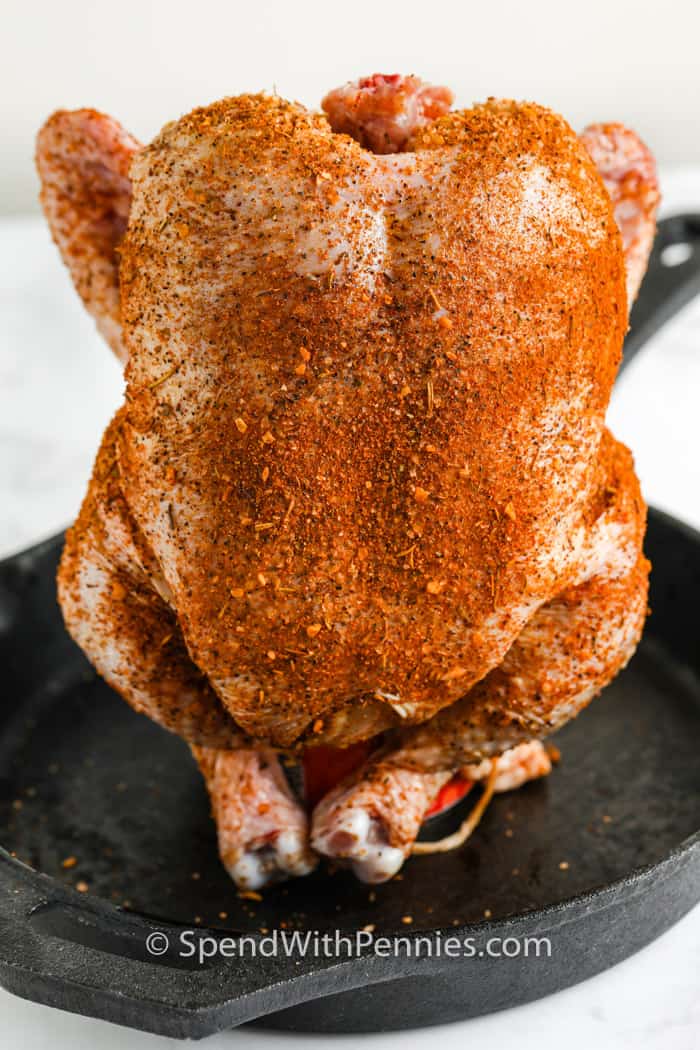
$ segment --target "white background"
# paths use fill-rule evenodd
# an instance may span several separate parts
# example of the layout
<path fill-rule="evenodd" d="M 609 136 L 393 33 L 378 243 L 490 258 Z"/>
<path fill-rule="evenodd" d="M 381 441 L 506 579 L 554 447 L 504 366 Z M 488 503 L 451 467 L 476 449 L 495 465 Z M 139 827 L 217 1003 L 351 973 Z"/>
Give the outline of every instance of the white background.
<path fill-rule="evenodd" d="M 0 118 L 2 125 L 0 212 L 13 216 L 0 222 L 0 556 L 56 531 L 75 515 L 101 431 L 121 396 L 121 375 L 80 307 L 40 220 L 16 214 L 36 209 L 31 157 L 35 130 L 52 108 L 90 105 L 110 111 L 144 140 L 182 111 L 222 95 L 268 87 L 314 106 L 326 89 L 356 75 L 377 71 L 415 72 L 455 88 L 461 104 L 493 94 L 532 98 L 562 111 L 576 127 L 594 119 L 623 119 L 641 131 L 662 162 L 666 212 L 700 207 L 700 16 L 697 2 L 640 3 L 591 0 L 584 6 L 550 2 L 471 4 L 303 3 L 164 2 L 1 3 Z M 696 1050 L 700 1045 L 700 908 L 665 936 L 631 960 L 583 985 L 527 1007 L 445 1028 L 368 1039 L 375 1050 L 431 1047 L 437 1038 L 447 1047 L 492 1046 L 497 1050 L 590 1050 Z M 646 498 L 700 526 L 700 299 L 659 335 L 619 382 L 609 415 L 615 433 L 633 447 Z M 127 1047 L 142 1050 L 176 1044 L 27 1004 L 0 991 L 0 1046 L 60 1050 Z M 264 1049 L 299 1046 L 299 1039 L 244 1031 L 217 1036 L 208 1046 Z M 360 1040 L 303 1039 L 319 1046 L 354 1045 Z"/>
<path fill-rule="evenodd" d="M 198 105 L 228 94 L 277 88 L 280 93 L 314 107 L 326 91 L 348 79 L 375 72 L 412 72 L 453 87 L 462 106 L 491 95 L 533 99 L 560 111 L 577 128 L 592 120 L 617 119 L 628 122 L 649 140 L 662 163 L 700 160 L 700 136 L 698 127 L 700 10 L 697 0 L 587 0 L 586 4 L 557 0 L 442 0 L 351 0 L 256 0 L 217 2 L 213 0 L 60 0 L 0 0 L 0 126 L 2 130 L 2 164 L 0 168 L 0 208 L 6 213 L 35 207 L 36 188 L 31 175 L 32 140 L 42 121 L 56 108 L 90 106 L 109 112 L 141 139 L 150 139 L 163 123 Z"/>

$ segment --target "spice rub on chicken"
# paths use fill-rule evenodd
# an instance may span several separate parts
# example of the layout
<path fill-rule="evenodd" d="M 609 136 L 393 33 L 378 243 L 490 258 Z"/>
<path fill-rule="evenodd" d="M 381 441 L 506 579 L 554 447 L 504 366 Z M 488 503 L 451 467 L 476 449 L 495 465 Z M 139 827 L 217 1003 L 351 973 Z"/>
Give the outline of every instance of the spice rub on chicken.
<path fill-rule="evenodd" d="M 312 850 L 343 858 L 370 882 L 385 878 L 402 862 L 441 784 L 467 765 L 496 781 L 500 754 L 517 781 L 549 770 L 539 741 L 579 712 L 629 660 L 645 619 L 648 566 L 642 550 L 646 514 L 630 454 L 604 426 L 629 314 L 650 251 L 658 194 L 653 159 L 635 134 L 619 125 L 593 125 L 579 138 L 557 114 L 534 104 L 498 101 L 450 112 L 452 93 L 412 78 L 374 76 L 326 95 L 323 116 L 275 96 L 243 95 L 193 110 L 142 147 L 110 119 L 89 110 L 56 113 L 39 133 L 37 155 L 46 217 L 85 302 L 127 363 L 125 403 L 107 431 L 84 506 L 66 541 L 58 590 L 67 627 L 99 671 L 132 705 L 191 742 L 209 787 L 227 866 L 240 885 L 252 886 L 313 867 Z M 369 739 L 381 746 L 308 816 L 278 775 L 273 751 L 304 753 L 320 745 L 344 748 Z M 256 777 L 267 808 L 255 818 Z"/>

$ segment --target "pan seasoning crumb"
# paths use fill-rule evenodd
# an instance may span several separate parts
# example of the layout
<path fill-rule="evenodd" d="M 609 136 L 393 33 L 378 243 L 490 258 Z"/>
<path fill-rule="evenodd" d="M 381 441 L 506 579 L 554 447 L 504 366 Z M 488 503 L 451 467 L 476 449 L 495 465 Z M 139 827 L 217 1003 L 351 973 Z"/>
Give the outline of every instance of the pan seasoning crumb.
<path fill-rule="evenodd" d="M 62 861 L 62 867 L 65 869 L 71 869 L 77 865 L 77 858 L 74 856 L 69 856 Z"/>

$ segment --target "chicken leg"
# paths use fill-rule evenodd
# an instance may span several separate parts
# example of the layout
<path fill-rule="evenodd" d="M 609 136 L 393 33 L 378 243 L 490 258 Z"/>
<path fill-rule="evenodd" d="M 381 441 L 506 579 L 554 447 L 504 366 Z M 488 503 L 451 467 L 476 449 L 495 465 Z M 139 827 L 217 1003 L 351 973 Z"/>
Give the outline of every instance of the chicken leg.
<path fill-rule="evenodd" d="M 119 412 L 106 432 L 94 468 L 91 485 L 77 521 L 68 532 L 58 582 L 63 616 L 74 639 L 91 657 L 100 675 L 138 711 L 188 742 L 204 776 L 218 829 L 221 859 L 237 885 L 250 891 L 289 875 L 307 874 L 317 862 L 308 845 L 308 821 L 305 811 L 291 792 L 274 751 L 253 749 L 220 702 L 211 685 L 191 661 L 178 621 L 171 607 L 169 589 L 130 514 L 120 484 L 118 440 L 121 417 Z"/>
<path fill-rule="evenodd" d="M 629 660 L 639 640 L 645 619 L 649 565 L 641 550 L 646 515 L 628 450 L 606 433 L 601 452 L 602 484 L 595 503 L 603 507 L 594 524 L 577 573 L 559 595 L 536 612 L 499 665 L 461 699 L 423 725 L 395 734 L 395 748 L 386 750 L 318 804 L 312 821 L 312 844 L 320 854 L 349 861 L 360 878 L 374 883 L 394 875 L 411 849 L 425 813 L 441 784 L 459 767 L 493 759 L 510 749 L 522 762 L 536 760 L 532 772 L 537 775 L 537 750 L 526 744 L 533 737 L 545 737 L 575 716 Z"/>

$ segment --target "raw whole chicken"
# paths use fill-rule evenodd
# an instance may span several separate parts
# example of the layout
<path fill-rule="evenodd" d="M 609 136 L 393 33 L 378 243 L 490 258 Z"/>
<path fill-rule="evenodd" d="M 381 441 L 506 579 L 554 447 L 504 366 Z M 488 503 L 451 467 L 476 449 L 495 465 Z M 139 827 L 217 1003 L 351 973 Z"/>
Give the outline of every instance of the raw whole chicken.
<path fill-rule="evenodd" d="M 593 125 L 579 139 L 560 116 L 533 104 L 496 101 L 452 112 L 452 93 L 411 78 L 374 76 L 329 93 L 319 114 L 271 95 L 243 95 L 191 111 L 143 147 L 110 118 L 91 110 L 54 113 L 39 133 L 37 155 L 45 214 L 81 297 L 113 349 L 126 363 L 125 403 L 107 429 L 79 517 L 68 535 L 57 582 L 67 628 L 103 677 L 134 707 L 190 743 L 210 792 L 223 861 L 238 886 L 251 889 L 313 869 L 320 854 L 338 858 L 371 883 L 391 877 L 410 852 L 423 819 L 445 784 L 457 774 L 507 790 L 551 768 L 541 740 L 577 714 L 627 662 L 638 642 L 646 614 L 648 564 L 642 551 L 646 515 L 630 453 L 606 430 L 605 415 L 635 294 L 650 252 L 659 197 L 653 159 L 636 135 L 620 125 Z M 308 811 L 284 777 L 280 755 L 348 754 L 360 745 L 366 757 Z"/>

